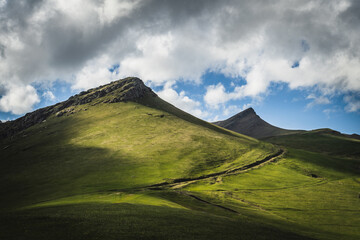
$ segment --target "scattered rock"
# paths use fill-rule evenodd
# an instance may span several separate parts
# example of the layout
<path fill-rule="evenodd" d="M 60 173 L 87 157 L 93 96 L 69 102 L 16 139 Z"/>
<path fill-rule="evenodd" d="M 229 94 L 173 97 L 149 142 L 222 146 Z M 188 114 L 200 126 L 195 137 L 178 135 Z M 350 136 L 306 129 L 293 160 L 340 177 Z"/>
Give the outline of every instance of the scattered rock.
<path fill-rule="evenodd" d="M 164 114 L 154 115 L 151 113 L 146 113 L 148 116 L 152 116 L 162 118 L 166 116 Z"/>
<path fill-rule="evenodd" d="M 63 111 L 60 111 L 56 113 L 55 115 L 56 117 L 60 117 L 65 113 Z"/>
<path fill-rule="evenodd" d="M 319 178 L 319 176 L 315 174 L 311 174 L 309 175 L 313 178 Z"/>

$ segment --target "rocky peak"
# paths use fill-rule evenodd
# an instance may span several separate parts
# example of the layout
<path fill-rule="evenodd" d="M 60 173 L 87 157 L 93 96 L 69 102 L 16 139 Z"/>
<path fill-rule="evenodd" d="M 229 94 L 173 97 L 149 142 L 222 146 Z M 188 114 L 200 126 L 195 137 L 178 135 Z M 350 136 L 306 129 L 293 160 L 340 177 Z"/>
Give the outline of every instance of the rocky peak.
<path fill-rule="evenodd" d="M 233 131 L 256 138 L 262 138 L 290 133 L 293 132 L 290 130 L 282 129 L 274 126 L 266 122 L 257 115 L 253 108 L 249 108 L 223 121 L 215 122 L 215 124 Z"/>
<path fill-rule="evenodd" d="M 138 78 L 132 77 L 127 78 L 112 82 L 108 84 L 82 92 L 69 98 L 67 101 L 70 105 L 79 105 L 91 102 L 102 97 L 107 96 L 101 102 L 109 102 L 111 103 L 125 101 L 131 101 L 142 97 L 148 93 L 154 96 L 157 96 L 152 90 L 143 83 L 143 81 Z"/>
<path fill-rule="evenodd" d="M 67 100 L 48 107 L 43 108 L 27 114 L 24 116 L 15 120 L 2 123 L 0 129 L 0 139 L 10 136 L 47 119 L 50 115 L 54 114 L 59 117 L 71 113 L 71 107 L 90 103 L 92 106 L 101 103 L 113 103 L 118 102 L 135 101 L 147 95 L 155 97 L 157 95 L 138 78 L 134 77 L 130 77 L 124 79 L 118 80 L 102 86 L 84 91 L 71 97 Z"/>
<path fill-rule="evenodd" d="M 257 115 L 253 108 L 251 107 L 239 113 L 232 117 L 233 118 L 237 118 L 252 117 L 256 117 Z"/>

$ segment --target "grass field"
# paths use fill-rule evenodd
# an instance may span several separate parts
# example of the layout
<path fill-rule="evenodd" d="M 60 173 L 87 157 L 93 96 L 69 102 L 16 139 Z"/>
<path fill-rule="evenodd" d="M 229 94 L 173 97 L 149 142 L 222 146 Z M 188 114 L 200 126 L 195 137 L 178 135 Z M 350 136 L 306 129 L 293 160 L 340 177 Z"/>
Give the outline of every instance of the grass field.
<path fill-rule="evenodd" d="M 218 127 L 188 115 L 158 98 L 148 96 L 137 102 L 103 103 L 96 104 L 92 103 L 71 107 L 71 114 L 60 117 L 52 116 L 45 121 L 0 142 L 0 239 L 311 239 L 358 239 L 360 235 L 360 200 L 359 149 L 360 141 L 314 133 L 309 143 L 307 136 L 299 135 L 279 137 L 268 141 L 282 145 L 282 147 L 250 138 Z M 281 147 L 287 152 L 281 157 L 233 174 L 221 174 L 203 179 L 186 181 L 180 179 L 195 179 L 206 175 L 220 173 L 248 166 L 278 152 Z M 159 183 L 164 184 L 157 187 L 148 187 Z M 340 145 L 346 147 L 346 153 L 342 151 Z"/>
<path fill-rule="evenodd" d="M 360 155 L 359 140 L 350 138 L 340 134 L 335 134 L 329 129 L 320 129 L 296 134 L 278 137 L 272 137 L 267 139 L 267 141 L 277 144 L 295 148 L 299 149 L 303 149 L 309 151 L 316 152 L 328 155 L 339 156 L 347 159 L 352 158 L 359 159 Z"/>
<path fill-rule="evenodd" d="M 289 149 L 287 155 L 277 162 L 239 175 L 223 177 L 220 181 L 215 182 L 210 180 L 198 182 L 187 186 L 185 190 L 197 193 L 213 201 L 220 201 L 223 205 L 230 206 L 235 209 L 244 204 L 254 207 L 254 211 L 263 212 L 293 224 L 294 229 L 306 235 L 321 239 L 357 239 L 360 235 L 360 218 L 359 214 L 360 204 L 359 198 L 360 188 L 360 177 L 354 163 L 343 159 L 326 157 L 317 153 L 312 153 L 301 150 Z"/>

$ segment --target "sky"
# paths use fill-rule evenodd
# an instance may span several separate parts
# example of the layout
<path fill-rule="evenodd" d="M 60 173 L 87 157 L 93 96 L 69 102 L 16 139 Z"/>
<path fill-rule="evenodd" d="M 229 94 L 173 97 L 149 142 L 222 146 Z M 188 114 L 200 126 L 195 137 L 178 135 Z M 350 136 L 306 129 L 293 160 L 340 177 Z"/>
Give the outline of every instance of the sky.
<path fill-rule="evenodd" d="M 15 119 L 30 111 L 62 101 L 81 91 L 129 76 L 139 77 L 162 98 L 176 106 L 198 117 L 208 121 L 223 120 L 249 107 L 253 107 L 259 116 L 273 125 L 290 129 L 305 129 L 330 128 L 346 133 L 360 133 L 360 1 L 354 0 L 279 0 L 275 1 L 207 0 L 71 0 L 0 0 L 0 120 L 5 121 Z"/>

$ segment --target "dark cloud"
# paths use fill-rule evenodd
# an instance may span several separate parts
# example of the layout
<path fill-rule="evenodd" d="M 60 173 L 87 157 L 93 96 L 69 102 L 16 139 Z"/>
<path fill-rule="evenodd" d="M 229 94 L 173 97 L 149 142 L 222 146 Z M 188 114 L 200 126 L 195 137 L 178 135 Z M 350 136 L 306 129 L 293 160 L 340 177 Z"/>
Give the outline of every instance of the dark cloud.
<path fill-rule="evenodd" d="M 0 9 L 1 16 L 0 19 L 1 24 L 0 25 L 2 31 L 12 31 L 16 29 L 20 29 L 28 27 L 28 23 L 27 20 L 29 17 L 43 3 L 43 0 L 13 0 L 15 1 L 9 0 L 11 1 L 7 1 L 4 7 Z M 7 24 L 10 22 L 12 24 Z"/>
<path fill-rule="evenodd" d="M 3 58 L 7 57 L 6 56 L 5 53 L 5 46 L 0 44 L 0 59 Z"/>
<path fill-rule="evenodd" d="M 339 87 L 338 79 L 342 79 L 341 90 L 360 91 L 360 86 L 357 71 L 354 66 L 358 66 L 360 57 L 359 42 L 360 38 L 359 1 L 317 1 L 307 0 L 303 1 L 287 0 L 272 1 L 198 0 L 144 0 L 140 1 L 80 0 L 65 1 L 49 0 L 9 0 L 0 10 L 0 83 L 12 82 L 24 86 L 34 82 L 54 81 L 59 78 L 73 83 L 76 88 L 85 88 L 124 75 L 136 75 L 159 84 L 172 84 L 179 79 L 199 81 L 201 75 L 209 69 L 233 76 L 242 76 L 248 80 L 248 90 L 244 89 L 232 94 L 236 97 L 261 93 L 273 81 L 287 82 L 292 87 L 320 85 L 327 87 Z M 110 74 L 105 70 L 114 64 L 119 64 L 119 75 Z M 291 68 L 295 61 L 300 65 L 296 68 Z"/>
<path fill-rule="evenodd" d="M 360 1 L 356 0 L 352 0 L 350 3 L 350 5 L 345 11 L 340 14 L 341 19 L 345 22 L 346 22 L 350 25 L 355 29 L 360 29 Z"/>

